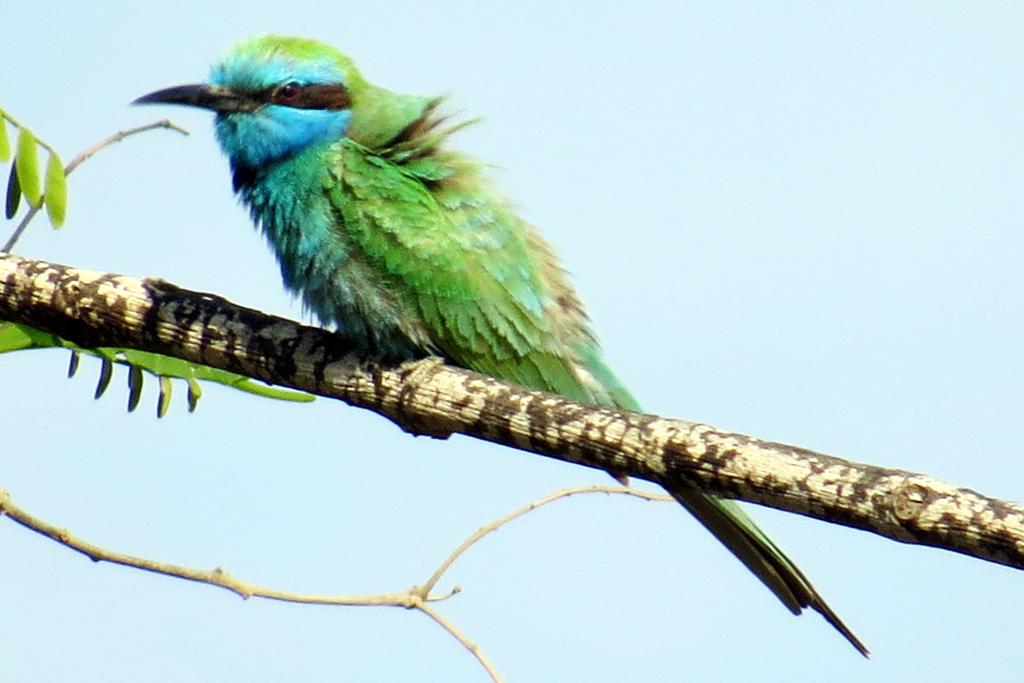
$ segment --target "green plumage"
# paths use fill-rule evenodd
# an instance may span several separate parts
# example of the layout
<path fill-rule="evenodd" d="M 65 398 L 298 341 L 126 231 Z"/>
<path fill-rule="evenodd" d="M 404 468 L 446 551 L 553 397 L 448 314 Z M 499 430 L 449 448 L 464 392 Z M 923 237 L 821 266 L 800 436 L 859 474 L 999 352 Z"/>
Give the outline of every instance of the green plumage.
<path fill-rule="evenodd" d="M 183 86 L 153 93 L 139 101 L 182 103 L 217 111 L 216 132 L 234 172 L 234 185 L 277 254 L 286 286 L 300 294 L 307 306 L 363 352 L 397 360 L 437 353 L 456 365 L 588 404 L 639 411 L 639 404 L 605 364 L 584 309 L 550 247 L 495 190 L 480 164 L 445 147 L 453 129 L 437 111 L 441 99 L 400 95 L 367 83 L 347 57 L 327 46 L 305 39 L 265 36 L 242 43 L 212 70 L 211 85 Z M 673 495 L 795 613 L 808 606 L 818 611 L 862 653 L 867 652 L 796 567 L 736 503 L 708 496 L 693 488 Z"/>
<path fill-rule="evenodd" d="M 331 172 L 327 193 L 343 224 L 349 251 L 380 276 L 382 287 L 395 294 L 408 318 L 416 320 L 423 349 L 444 355 L 452 362 L 480 372 L 589 403 L 617 405 L 610 392 L 620 387 L 603 385 L 592 376 L 595 372 L 612 377 L 602 364 L 580 304 L 544 240 L 489 188 L 479 165 L 457 155 L 401 145 L 397 153 L 387 148 L 372 150 L 346 139 L 334 145 L 325 157 Z"/>

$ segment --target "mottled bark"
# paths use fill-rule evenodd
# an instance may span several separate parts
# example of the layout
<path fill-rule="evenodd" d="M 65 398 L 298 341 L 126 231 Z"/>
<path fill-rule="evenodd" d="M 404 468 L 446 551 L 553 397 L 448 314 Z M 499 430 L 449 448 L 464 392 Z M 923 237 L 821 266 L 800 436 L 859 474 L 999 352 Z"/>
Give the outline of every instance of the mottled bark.
<path fill-rule="evenodd" d="M 744 500 L 874 532 L 894 540 L 933 546 L 1024 569 L 1024 508 L 922 475 L 852 462 L 797 447 L 757 439 L 692 422 L 588 407 L 455 368 L 433 358 L 392 368 L 350 355 L 352 350 L 331 333 L 237 306 L 218 296 L 185 290 L 165 281 L 85 271 L 9 255 L 0 255 L 0 319 L 28 324 L 87 347 L 124 347 L 152 351 L 228 370 L 273 383 L 339 399 L 386 416 L 408 432 L 443 438 L 456 432 L 594 468 L 657 482 L 668 489 L 692 484 L 720 496 Z"/>

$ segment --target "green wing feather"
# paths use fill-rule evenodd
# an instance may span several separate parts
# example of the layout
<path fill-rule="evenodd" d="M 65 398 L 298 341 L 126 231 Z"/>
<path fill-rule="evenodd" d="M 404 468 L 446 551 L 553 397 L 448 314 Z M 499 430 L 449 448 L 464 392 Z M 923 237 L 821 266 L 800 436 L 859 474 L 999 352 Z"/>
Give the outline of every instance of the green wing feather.
<path fill-rule="evenodd" d="M 342 141 L 333 152 L 334 177 L 329 193 L 356 253 L 383 274 L 385 283 L 422 322 L 436 351 L 463 367 L 580 401 L 610 406 L 618 405 L 627 392 L 620 388 L 618 401 L 607 388 L 611 374 L 601 363 L 596 341 L 577 298 L 541 237 L 481 182 L 474 163 L 454 155 L 436 155 L 399 165 L 350 141 Z M 595 377 L 588 364 L 599 366 L 603 381 Z"/>

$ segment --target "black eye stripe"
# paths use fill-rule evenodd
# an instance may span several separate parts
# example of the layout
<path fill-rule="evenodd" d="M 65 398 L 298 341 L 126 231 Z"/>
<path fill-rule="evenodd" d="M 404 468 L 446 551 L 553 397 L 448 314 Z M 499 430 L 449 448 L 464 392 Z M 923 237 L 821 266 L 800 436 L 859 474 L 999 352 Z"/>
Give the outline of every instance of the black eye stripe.
<path fill-rule="evenodd" d="M 349 108 L 351 104 L 351 99 L 348 91 L 342 84 L 315 84 L 301 85 L 293 83 L 288 83 L 283 85 L 268 89 L 255 94 L 255 99 L 261 102 L 303 109 L 341 110 Z"/>

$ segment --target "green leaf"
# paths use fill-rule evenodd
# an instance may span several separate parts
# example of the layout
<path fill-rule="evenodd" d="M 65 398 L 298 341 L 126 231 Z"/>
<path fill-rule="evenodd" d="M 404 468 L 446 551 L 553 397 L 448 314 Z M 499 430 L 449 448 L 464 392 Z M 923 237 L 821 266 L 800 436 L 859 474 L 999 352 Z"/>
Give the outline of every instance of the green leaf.
<path fill-rule="evenodd" d="M 202 389 L 198 381 L 193 378 L 187 378 L 188 392 L 188 404 L 190 413 L 194 412 L 202 395 Z"/>
<path fill-rule="evenodd" d="M 51 153 L 47 162 L 46 173 L 44 200 L 49 219 L 54 228 L 59 228 L 63 225 L 66 214 L 67 190 L 66 178 L 63 165 L 57 154 Z"/>
<path fill-rule="evenodd" d="M 156 375 L 216 382 L 233 388 L 260 396 L 296 402 L 309 402 L 314 400 L 314 396 L 307 393 L 269 385 L 238 374 L 202 365 L 192 364 L 182 360 L 149 352 L 127 349 L 95 349 L 94 351 L 106 355 L 113 351 L 128 364 L 139 366 Z M 114 354 L 107 356 L 114 360 Z"/>
<path fill-rule="evenodd" d="M 315 396 L 305 392 L 282 388 L 247 378 L 241 377 L 233 381 L 212 377 L 206 379 L 227 385 L 239 390 L 263 397 L 294 402 L 311 402 L 315 400 Z"/>
<path fill-rule="evenodd" d="M 157 410 L 166 411 L 170 398 L 169 386 L 171 378 L 180 378 L 187 382 L 189 411 L 194 412 L 203 393 L 200 381 L 215 382 L 239 390 L 265 397 L 295 402 L 312 402 L 316 397 L 307 393 L 265 384 L 238 374 L 205 366 L 158 354 L 128 349 L 106 347 L 89 349 L 82 348 L 55 335 L 21 324 L 0 321 L 0 353 L 26 349 L 64 347 L 78 353 L 98 357 L 101 361 L 100 375 L 95 394 L 97 399 L 106 391 L 112 376 L 114 363 L 130 366 L 129 385 L 133 391 L 140 391 L 144 371 L 160 378 L 160 397 Z M 69 376 L 78 365 L 73 354 L 69 372 Z"/>
<path fill-rule="evenodd" d="M 37 142 L 33 133 L 26 128 L 21 128 L 19 132 L 15 165 L 22 192 L 28 202 L 34 207 L 40 207 L 42 199 L 42 194 L 39 177 Z"/>
<path fill-rule="evenodd" d="M 103 358 L 101 362 L 101 368 L 96 390 L 94 396 L 97 399 L 101 397 L 106 390 L 112 377 L 113 365 L 109 359 Z"/>
<path fill-rule="evenodd" d="M 161 418 L 166 415 L 169 405 L 172 393 L 172 384 L 170 378 L 162 375 L 159 379 L 159 395 L 157 407 L 157 417 Z"/>
<path fill-rule="evenodd" d="M 56 336 L 25 325 L 3 321 L 0 325 L 0 353 L 32 348 L 45 348 L 63 345 L 63 340 Z"/>
<path fill-rule="evenodd" d="M 6 123 L 0 118 L 0 162 L 6 162 L 10 159 L 11 155 L 10 147 L 6 131 Z"/>
<path fill-rule="evenodd" d="M 141 396 L 143 385 L 143 375 L 142 371 L 138 366 L 132 365 L 129 370 L 128 379 L 129 389 L 128 408 L 128 412 L 133 412 L 138 406 Z"/>
<path fill-rule="evenodd" d="M 19 325 L 8 322 L 0 322 L 0 353 L 5 352 L 35 347 L 31 335 Z"/>
<path fill-rule="evenodd" d="M 6 193 L 5 216 L 9 221 L 16 213 L 19 207 L 21 195 L 21 190 L 16 170 L 16 165 L 12 165 L 11 168 Z"/>

